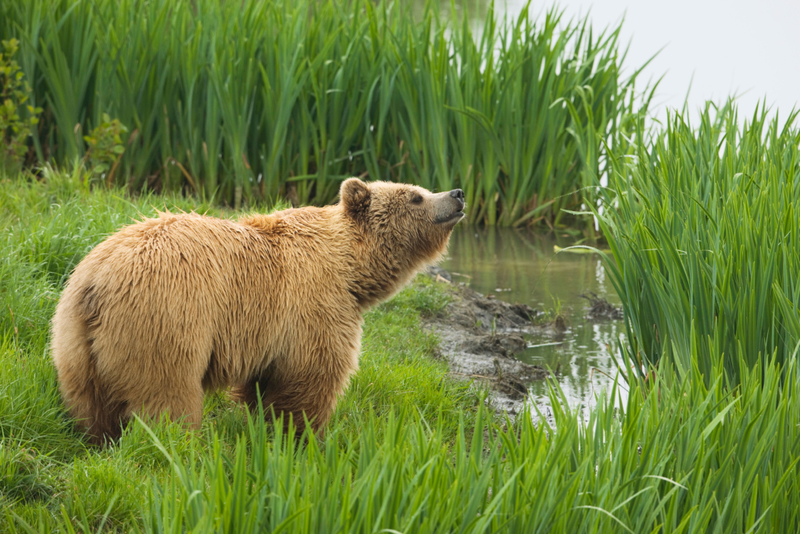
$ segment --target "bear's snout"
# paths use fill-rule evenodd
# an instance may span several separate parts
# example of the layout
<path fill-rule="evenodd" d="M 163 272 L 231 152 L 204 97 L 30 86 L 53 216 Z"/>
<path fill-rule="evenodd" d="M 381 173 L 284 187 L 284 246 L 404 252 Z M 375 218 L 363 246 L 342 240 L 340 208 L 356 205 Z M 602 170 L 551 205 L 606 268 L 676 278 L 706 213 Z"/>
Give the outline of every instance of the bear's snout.
<path fill-rule="evenodd" d="M 449 192 L 449 196 L 457 201 L 457 207 L 458 207 L 457 211 L 461 211 L 465 208 L 465 203 L 463 190 L 459 189 L 454 189 Z"/>
<path fill-rule="evenodd" d="M 444 192 L 434 195 L 436 199 L 436 212 L 434 222 L 438 224 L 444 224 L 448 223 L 453 225 L 462 219 L 464 215 L 463 209 L 465 208 L 464 195 L 462 189 L 455 189 L 448 192 Z"/>

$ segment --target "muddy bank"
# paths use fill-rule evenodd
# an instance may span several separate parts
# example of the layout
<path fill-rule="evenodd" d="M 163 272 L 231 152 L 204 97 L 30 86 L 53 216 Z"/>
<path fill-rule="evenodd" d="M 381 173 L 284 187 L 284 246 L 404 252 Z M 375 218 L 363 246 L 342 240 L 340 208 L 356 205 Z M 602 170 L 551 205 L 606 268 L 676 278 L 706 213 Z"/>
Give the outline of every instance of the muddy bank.
<path fill-rule="evenodd" d="M 590 306 L 587 311 L 585 318 L 592 321 L 613 320 L 624 320 L 624 315 L 622 309 L 611 304 L 604 298 L 601 297 L 590 291 L 578 296 L 587 300 Z"/>
<path fill-rule="evenodd" d="M 544 368 L 519 361 L 514 356 L 526 348 L 525 334 L 558 334 L 554 326 L 537 324 L 543 313 L 523 304 L 509 304 L 491 297 L 487 297 L 463 285 L 452 284 L 452 300 L 438 315 L 422 319 L 425 326 L 440 337 L 440 356 L 448 362 L 451 373 L 457 376 L 477 380 L 489 385 L 492 391 L 491 401 L 496 409 L 513 416 L 520 410 L 528 395 L 526 384 L 539 380 L 543 380 L 550 374 Z M 440 281 L 452 283 L 452 279 L 448 273 L 437 267 L 428 271 L 428 275 Z"/>

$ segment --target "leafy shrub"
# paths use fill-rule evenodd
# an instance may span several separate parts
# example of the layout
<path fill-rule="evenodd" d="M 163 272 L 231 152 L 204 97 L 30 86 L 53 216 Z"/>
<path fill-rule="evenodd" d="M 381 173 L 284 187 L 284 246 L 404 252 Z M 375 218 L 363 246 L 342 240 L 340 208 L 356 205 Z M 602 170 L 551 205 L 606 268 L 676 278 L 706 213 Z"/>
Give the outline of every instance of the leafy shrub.
<path fill-rule="evenodd" d="M 125 149 L 120 135 L 129 131 L 118 119 L 112 119 L 105 112 L 102 117 L 102 122 L 91 131 L 84 139 L 89 147 L 83 160 L 88 161 L 90 172 L 97 177 L 103 178 L 107 176 L 107 180 L 109 184 L 113 182 L 113 178 Z"/>
<path fill-rule="evenodd" d="M 0 170 L 12 170 L 21 163 L 28 149 L 27 141 L 33 127 L 38 124 L 38 116 L 43 110 L 29 105 L 25 106 L 32 89 L 24 78 L 24 74 L 17 62 L 13 57 L 19 49 L 19 42 L 16 38 L 1 41 L 0 60 L 0 146 Z"/>

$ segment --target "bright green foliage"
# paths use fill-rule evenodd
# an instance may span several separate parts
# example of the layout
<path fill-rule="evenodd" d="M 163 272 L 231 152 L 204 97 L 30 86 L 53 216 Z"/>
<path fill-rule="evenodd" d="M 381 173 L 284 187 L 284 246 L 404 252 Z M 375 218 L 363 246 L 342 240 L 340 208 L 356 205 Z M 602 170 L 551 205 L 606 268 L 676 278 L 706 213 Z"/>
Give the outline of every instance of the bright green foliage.
<path fill-rule="evenodd" d="M 777 117 L 768 122 L 765 110 L 758 110 L 742 126 L 734 106 L 730 103 L 720 109 L 708 105 L 697 128 L 691 125 L 687 114 L 671 114 L 664 131 L 655 133 L 649 142 L 632 147 L 631 154 L 615 153 L 611 186 L 618 194 L 607 210 L 603 228 L 617 262 L 608 269 L 624 305 L 628 323 L 632 359 L 653 367 L 666 357 L 685 376 L 695 363 L 709 384 L 717 378 L 712 365 L 718 355 L 724 355 L 725 376 L 733 385 L 739 382 L 743 371 L 772 354 L 780 364 L 787 362 L 800 341 L 800 209 L 800 134 L 792 114 L 781 128 Z"/>
<path fill-rule="evenodd" d="M 645 388 L 635 380 L 624 404 L 615 389 L 599 399 L 587 420 L 563 407 L 567 401 L 553 390 L 554 428 L 522 415 L 513 423 L 489 418 L 475 393 L 446 377 L 446 365 L 430 357 L 437 341 L 420 327 L 419 315 L 437 313 L 449 300 L 447 289 L 422 280 L 366 315 L 361 366 L 324 435 L 295 442 L 258 417 L 248 419 L 244 410 L 219 393 L 206 398 L 203 430 L 189 433 L 176 423 L 132 423 L 115 446 L 102 450 L 87 448 L 64 413 L 46 344 L 48 323 L 67 274 L 92 246 L 131 220 L 164 208 L 205 211 L 209 206 L 181 197 L 144 196 L 132 199 L 115 190 L 90 189 L 83 170 L 68 176 L 46 171 L 44 182 L 26 178 L 0 179 L 0 512 L 0 532 L 417 532 L 571 532 L 747 533 L 796 532 L 800 523 L 800 378 L 795 357 L 741 363 L 737 387 L 726 385 L 722 370 L 729 357 L 710 356 L 695 343 L 688 356 L 697 363 L 679 374 L 667 364 Z"/>
<path fill-rule="evenodd" d="M 745 374 L 736 395 L 729 393 L 719 379 L 706 389 L 696 369 L 682 382 L 668 372 L 645 399 L 635 384 L 623 413 L 616 411 L 613 400 L 601 399 L 587 421 L 560 407 L 554 391 L 556 429 L 524 417 L 505 429 L 486 417 L 481 407 L 474 423 L 460 422 L 454 441 L 437 425 L 399 409 L 380 417 L 364 413 L 356 433 L 334 424 L 324 437 L 298 442 L 251 419 L 238 436 L 223 436 L 212 427 L 206 433 L 181 438 L 175 426 L 157 426 L 155 435 L 140 424 L 134 425 L 117 450 L 100 455 L 121 469 L 129 462 L 160 455 L 167 463 L 158 466 L 149 490 L 138 487 L 145 500 L 131 518 L 115 496 L 122 488 L 107 486 L 104 500 L 79 487 L 73 509 L 95 507 L 94 524 L 78 516 L 68 516 L 74 524 L 90 526 L 105 520 L 144 532 L 377 532 L 381 530 L 403 532 L 682 532 L 697 533 L 794 532 L 800 520 L 798 403 L 800 383 L 794 360 L 784 370 L 771 363 Z M 132 455 L 129 446 L 147 441 L 153 444 L 149 453 L 140 445 Z M 100 471 L 102 463 L 93 453 L 88 463 Z"/>
<path fill-rule="evenodd" d="M 102 122 L 91 131 L 90 135 L 83 137 L 88 146 L 85 158 L 88 162 L 91 173 L 101 178 L 108 175 L 107 182 L 113 183 L 114 173 L 125 150 L 122 142 L 121 135 L 128 132 L 127 128 L 117 119 L 111 119 L 107 114 L 103 114 Z"/>
<path fill-rule="evenodd" d="M 49 325 L 59 294 L 70 271 L 101 240 L 124 225 L 164 209 L 206 212 L 225 216 L 204 203 L 188 198 L 146 195 L 131 199 L 118 190 L 90 189 L 88 173 L 79 167 L 71 176 L 45 169 L 41 181 L 28 177 L 5 178 L 0 174 L 0 353 L 0 532 L 15 531 L 23 524 L 11 514 L 16 514 L 24 523 L 47 529 L 63 521 L 94 531 L 102 524 L 105 529 L 125 531 L 140 523 L 153 477 L 164 485 L 169 479 L 169 463 L 140 425 L 132 425 L 115 447 L 102 451 L 87 449 L 81 435 L 72 431 L 72 421 L 65 415 L 47 345 Z M 435 337 L 420 328 L 419 314 L 436 312 L 447 302 L 447 295 L 429 282 L 419 281 L 417 287 L 401 292 L 396 299 L 369 312 L 364 329 L 361 368 L 341 402 L 330 425 L 353 440 L 370 416 L 383 421 L 391 410 L 399 410 L 439 426 L 450 441 L 455 437 L 460 417 L 473 422 L 477 392 L 447 377 L 447 365 L 430 357 L 436 345 Z M 244 411 L 221 394 L 207 396 L 203 432 L 214 432 L 227 450 L 232 449 L 246 427 Z M 178 423 L 154 427 L 159 438 L 180 453 L 197 456 L 199 450 L 208 450 L 213 442 L 186 432 Z M 382 423 L 374 428 L 378 440 L 390 429 Z"/>
<path fill-rule="evenodd" d="M 24 78 L 24 74 L 14 57 L 19 47 L 19 41 L 13 38 L 1 41 L 0 60 L 0 146 L 0 169 L 12 169 L 19 164 L 28 150 L 27 141 L 32 132 L 32 128 L 38 124 L 38 116 L 43 110 L 30 105 L 25 106 L 31 91 L 29 84 Z M 20 115 L 21 109 L 25 111 Z"/>
<path fill-rule="evenodd" d="M 332 202 L 344 177 L 355 176 L 410 182 L 441 191 L 458 187 L 465 191 L 470 222 L 509 225 L 538 222 L 562 223 L 567 209 L 595 201 L 597 181 L 606 164 L 604 143 L 620 147 L 636 116 L 646 111 L 650 92 L 637 104 L 635 77 L 623 78 L 618 26 L 597 35 L 585 20 L 565 21 L 555 8 L 533 22 L 526 7 L 517 20 L 499 20 L 493 7 L 475 35 L 465 15 L 452 23 L 440 18 L 438 2 L 430 2 L 419 14 L 403 2 L 355 0 L 245 0 L 239 3 L 215 0 L 6 0 L 0 4 L 0 37 L 18 37 L 22 42 L 20 65 L 33 86 L 33 103 L 46 109 L 41 129 L 33 134 L 39 162 L 70 165 L 92 152 L 83 134 L 109 123 L 104 114 L 129 127 L 130 135 L 119 135 L 125 150 L 106 179 L 138 190 L 145 185 L 168 191 L 187 190 L 234 206 L 283 197 L 300 204 Z"/>
<path fill-rule="evenodd" d="M 587 422 L 561 408 L 554 392 L 556 430 L 524 416 L 509 428 L 500 428 L 480 411 L 474 426 L 461 423 L 454 443 L 447 443 L 441 428 L 392 412 L 384 422 L 365 416 L 359 435 L 347 436 L 335 428 L 319 441 L 313 438 L 304 446 L 253 423 L 227 453 L 212 435 L 210 449 L 184 454 L 163 447 L 174 474 L 168 484 L 155 483 L 144 516 L 145 532 L 476 532 L 726 532 L 794 532 L 800 520 L 798 399 L 800 382 L 793 360 L 783 372 L 773 364 L 745 374 L 737 396 L 725 391 L 718 380 L 707 390 L 696 370 L 682 383 L 670 375 L 671 386 L 659 381 L 644 401 L 635 385 L 622 418 L 611 400 L 601 399 Z M 376 428 L 386 424 L 384 437 L 376 438 Z"/>

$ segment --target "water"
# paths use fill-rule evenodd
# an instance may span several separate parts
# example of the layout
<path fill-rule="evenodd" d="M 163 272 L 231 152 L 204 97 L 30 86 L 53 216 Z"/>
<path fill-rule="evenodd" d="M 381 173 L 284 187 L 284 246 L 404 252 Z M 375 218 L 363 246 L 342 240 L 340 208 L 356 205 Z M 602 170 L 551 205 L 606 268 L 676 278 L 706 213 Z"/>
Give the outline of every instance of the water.
<path fill-rule="evenodd" d="M 474 290 L 511 303 L 525 303 L 538 310 L 558 309 L 567 319 L 568 330 L 554 339 L 551 335 L 533 336 L 528 340 L 530 348 L 517 356 L 523 361 L 559 371 L 558 381 L 571 407 L 585 409 L 594 404 L 595 395 L 610 384 L 618 371 L 611 355 L 618 353 L 617 346 L 625 331 L 623 321 L 590 321 L 585 318 L 588 301 L 579 296 L 591 291 L 618 307 L 620 302 L 604 270 L 598 254 L 554 253 L 554 246 L 567 247 L 573 242 L 567 237 L 546 237 L 529 231 L 504 228 L 477 228 L 464 225 L 456 227 L 451 239 L 448 254 L 440 266 L 454 274 L 454 282 L 466 282 Z M 532 398 L 540 405 L 549 405 L 546 383 L 538 382 L 529 386 Z"/>

